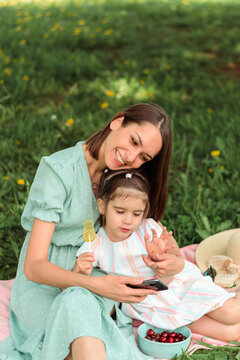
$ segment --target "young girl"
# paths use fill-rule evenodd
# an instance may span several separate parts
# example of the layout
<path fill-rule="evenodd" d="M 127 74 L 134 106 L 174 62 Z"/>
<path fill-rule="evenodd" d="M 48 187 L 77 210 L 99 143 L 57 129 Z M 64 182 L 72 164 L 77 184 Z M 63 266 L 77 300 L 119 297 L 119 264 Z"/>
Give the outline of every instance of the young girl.
<path fill-rule="evenodd" d="M 151 218 L 145 219 L 149 209 L 148 200 L 149 194 L 147 180 L 137 171 L 122 170 L 115 172 L 108 172 L 103 176 L 98 201 L 98 205 L 103 226 L 99 230 L 91 247 L 93 252 L 89 251 L 89 243 L 84 243 L 77 253 L 78 258 L 75 271 L 89 275 L 94 267 L 99 267 L 107 273 L 138 277 L 144 280 L 153 278 L 155 275 L 154 270 L 146 266 L 146 258 L 150 257 L 156 261 L 158 253 L 166 250 L 166 244 L 171 233 L 162 228 Z M 214 284 L 209 276 L 203 276 L 197 266 L 185 260 L 184 269 L 173 277 L 158 277 L 162 281 L 168 284 L 169 290 L 160 291 L 155 295 L 149 295 L 140 303 L 121 304 L 124 314 L 155 326 L 171 330 L 183 325 L 188 325 L 194 331 L 224 341 L 229 341 L 238 339 L 240 335 L 240 302 L 234 298 L 235 293 L 229 293 L 220 287 Z"/>

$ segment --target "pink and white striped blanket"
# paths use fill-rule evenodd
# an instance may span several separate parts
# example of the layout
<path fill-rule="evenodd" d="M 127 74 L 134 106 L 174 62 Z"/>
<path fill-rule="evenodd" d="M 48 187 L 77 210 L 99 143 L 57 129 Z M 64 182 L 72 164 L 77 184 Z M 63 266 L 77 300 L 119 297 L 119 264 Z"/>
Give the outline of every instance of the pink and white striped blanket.
<path fill-rule="evenodd" d="M 9 327 L 9 304 L 11 293 L 11 289 L 13 284 L 14 278 L 13 280 L 0 281 L 0 342 L 8 336 L 10 332 Z M 204 348 L 204 346 L 194 341 L 196 340 L 200 341 L 202 340 L 206 343 L 217 346 L 222 346 L 228 344 L 214 339 L 203 337 L 202 335 L 193 333 L 192 340 L 189 350 L 190 354 L 200 348 Z M 185 247 L 181 249 L 182 254 L 186 260 L 196 263 L 195 260 L 195 252 L 198 245 L 197 244 L 191 245 Z M 134 330 L 135 336 L 137 332 L 137 328 L 141 323 L 137 321 L 134 321 Z"/>

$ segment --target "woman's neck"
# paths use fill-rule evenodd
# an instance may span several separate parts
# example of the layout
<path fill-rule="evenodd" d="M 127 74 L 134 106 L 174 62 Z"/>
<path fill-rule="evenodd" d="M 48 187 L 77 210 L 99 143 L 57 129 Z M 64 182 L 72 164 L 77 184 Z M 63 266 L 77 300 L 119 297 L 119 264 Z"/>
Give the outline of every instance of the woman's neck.
<path fill-rule="evenodd" d="M 83 149 L 85 156 L 88 168 L 89 175 L 91 180 L 92 186 L 95 196 L 98 194 L 98 188 L 101 177 L 103 172 L 106 167 L 106 166 L 105 162 L 102 162 L 98 159 L 93 158 L 86 146 L 86 144 L 83 144 Z"/>

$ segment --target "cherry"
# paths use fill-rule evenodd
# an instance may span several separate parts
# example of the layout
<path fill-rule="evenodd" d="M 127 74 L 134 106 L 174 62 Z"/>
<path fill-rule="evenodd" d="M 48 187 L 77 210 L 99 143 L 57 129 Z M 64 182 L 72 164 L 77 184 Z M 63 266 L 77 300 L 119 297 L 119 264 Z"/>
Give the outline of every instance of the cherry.
<path fill-rule="evenodd" d="M 175 337 L 174 340 L 174 342 L 180 342 L 182 340 L 178 337 Z"/>
<path fill-rule="evenodd" d="M 169 337 L 171 337 L 175 338 L 177 334 L 175 332 L 171 332 L 169 335 Z"/>
<path fill-rule="evenodd" d="M 147 332 L 147 335 L 151 337 L 152 337 L 156 334 L 155 333 L 153 329 L 149 329 Z"/>
<path fill-rule="evenodd" d="M 173 343 L 174 342 L 174 338 L 173 337 L 169 337 L 167 340 L 168 343 Z"/>
<path fill-rule="evenodd" d="M 165 336 L 161 336 L 160 338 L 160 342 L 164 342 L 163 343 L 167 342 L 167 337 Z"/>
<path fill-rule="evenodd" d="M 161 336 L 168 337 L 169 333 L 165 331 L 164 330 L 161 334 Z"/>

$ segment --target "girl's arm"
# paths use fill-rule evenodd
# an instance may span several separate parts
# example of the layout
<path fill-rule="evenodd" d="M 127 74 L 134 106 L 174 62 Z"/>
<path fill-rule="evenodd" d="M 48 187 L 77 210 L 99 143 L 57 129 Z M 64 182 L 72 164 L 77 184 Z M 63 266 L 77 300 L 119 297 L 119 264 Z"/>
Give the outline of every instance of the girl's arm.
<path fill-rule="evenodd" d="M 157 291 L 142 289 L 133 289 L 125 285 L 130 284 L 136 285 L 142 283 L 142 279 L 131 277 L 113 275 L 109 275 L 97 277 L 82 275 L 82 274 L 64 269 L 48 261 L 48 251 L 55 228 L 55 222 L 49 223 L 35 218 L 33 224 L 28 246 L 24 267 L 24 272 L 27 278 L 32 281 L 51 286 L 61 288 L 65 288 L 75 286 L 83 287 L 99 295 L 121 302 L 140 302 L 144 300 L 147 295 L 157 294 Z"/>

